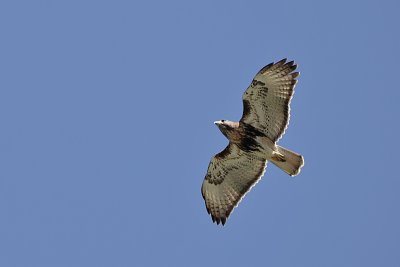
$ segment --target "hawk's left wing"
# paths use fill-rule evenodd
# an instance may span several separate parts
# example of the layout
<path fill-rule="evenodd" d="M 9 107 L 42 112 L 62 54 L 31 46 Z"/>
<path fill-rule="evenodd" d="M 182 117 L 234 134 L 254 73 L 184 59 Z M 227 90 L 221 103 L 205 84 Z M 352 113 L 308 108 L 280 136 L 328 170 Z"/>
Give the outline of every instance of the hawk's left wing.
<path fill-rule="evenodd" d="M 213 157 L 209 165 L 207 173 L 201 189 L 208 213 L 211 214 L 213 222 L 225 224 L 226 220 L 234 208 L 251 188 L 264 174 L 267 161 L 256 156 L 251 153 L 245 152 L 241 150 L 234 144 L 230 143 L 223 151 Z"/>
<path fill-rule="evenodd" d="M 243 95 L 243 103 L 244 107 L 243 116 L 239 122 L 249 124 L 261 131 L 272 141 L 275 142 L 282 136 L 289 122 L 290 110 L 290 101 L 292 97 L 299 73 L 294 71 L 297 67 L 293 61 L 286 63 L 286 58 L 276 63 L 272 63 L 266 66 L 259 71 L 254 78 L 251 84 Z"/>

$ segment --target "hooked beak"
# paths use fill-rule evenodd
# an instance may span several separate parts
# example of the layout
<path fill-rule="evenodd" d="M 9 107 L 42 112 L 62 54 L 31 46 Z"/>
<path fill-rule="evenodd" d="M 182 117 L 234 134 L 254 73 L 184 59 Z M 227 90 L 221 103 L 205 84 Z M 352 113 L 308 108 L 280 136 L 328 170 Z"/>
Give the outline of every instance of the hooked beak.
<path fill-rule="evenodd" d="M 214 124 L 218 126 L 219 125 L 221 124 L 221 121 L 214 121 Z"/>

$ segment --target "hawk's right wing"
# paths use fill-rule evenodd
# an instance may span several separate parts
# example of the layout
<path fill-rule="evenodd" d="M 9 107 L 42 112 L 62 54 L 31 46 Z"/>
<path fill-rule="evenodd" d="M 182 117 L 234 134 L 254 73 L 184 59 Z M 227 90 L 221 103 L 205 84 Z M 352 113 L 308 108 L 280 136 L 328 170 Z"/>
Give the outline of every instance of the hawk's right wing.
<path fill-rule="evenodd" d="M 252 154 L 241 150 L 234 144 L 230 143 L 223 151 L 213 157 L 209 165 L 208 170 L 201 189 L 208 213 L 211 214 L 213 222 L 225 224 L 227 218 L 240 201 L 251 188 L 264 174 L 267 161 Z"/>

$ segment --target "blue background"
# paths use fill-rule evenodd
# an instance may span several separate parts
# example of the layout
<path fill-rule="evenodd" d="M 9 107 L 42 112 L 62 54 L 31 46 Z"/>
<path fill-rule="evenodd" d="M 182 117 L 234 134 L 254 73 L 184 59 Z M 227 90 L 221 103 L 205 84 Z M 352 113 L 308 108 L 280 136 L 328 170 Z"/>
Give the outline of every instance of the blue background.
<path fill-rule="evenodd" d="M 399 96 L 400 22 L 398 1 L 107 1 L 1 1 L 0 9 L 0 266 L 360 266 L 400 266 L 399 165 Z M 219 119 L 239 120 L 242 113 L 241 96 L 255 74 L 262 66 L 285 57 L 295 60 L 301 73 L 292 104 L 291 124 L 280 144 L 304 155 L 306 164 L 299 176 L 291 178 L 271 164 L 261 182 L 248 194 L 223 227 L 213 224 L 205 209 L 200 189 L 210 158 L 226 146 L 227 141 L 212 122 Z"/>

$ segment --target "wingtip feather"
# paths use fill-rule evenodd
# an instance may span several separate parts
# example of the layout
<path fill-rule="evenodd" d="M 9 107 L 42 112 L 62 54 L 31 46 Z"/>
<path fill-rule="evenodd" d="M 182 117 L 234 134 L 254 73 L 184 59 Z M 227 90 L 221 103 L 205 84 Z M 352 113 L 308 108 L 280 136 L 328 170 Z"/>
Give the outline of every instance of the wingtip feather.
<path fill-rule="evenodd" d="M 293 79 L 294 77 L 294 79 L 300 76 L 300 72 L 293 72 L 291 75 Z"/>
<path fill-rule="evenodd" d="M 295 62 L 294 61 L 294 60 L 287 62 L 286 65 L 291 66 L 296 66 Z"/>
<path fill-rule="evenodd" d="M 282 59 L 275 64 L 281 64 L 286 62 L 287 60 L 287 58 L 284 58 Z"/>
<path fill-rule="evenodd" d="M 222 217 L 221 220 L 222 225 L 225 225 L 226 221 L 226 218 L 224 217 Z"/>

